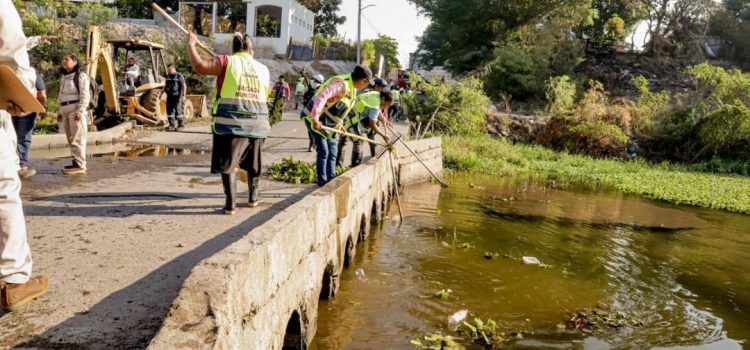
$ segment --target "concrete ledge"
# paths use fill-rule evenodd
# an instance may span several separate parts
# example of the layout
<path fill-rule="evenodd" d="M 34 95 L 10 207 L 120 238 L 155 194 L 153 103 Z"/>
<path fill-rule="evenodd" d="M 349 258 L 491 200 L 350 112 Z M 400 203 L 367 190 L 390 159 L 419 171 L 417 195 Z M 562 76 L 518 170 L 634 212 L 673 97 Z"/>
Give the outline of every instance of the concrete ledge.
<path fill-rule="evenodd" d="M 93 145 L 114 142 L 116 139 L 121 138 L 130 130 L 134 127 L 135 122 L 131 121 L 106 130 L 94 132 L 89 132 L 87 136 L 87 145 Z M 46 149 L 62 147 L 68 147 L 67 138 L 65 134 L 49 134 L 47 135 L 33 135 L 31 150 L 41 149 Z"/>
<path fill-rule="evenodd" d="M 316 333 L 318 300 L 334 296 L 338 288 L 338 278 L 345 264 L 353 258 L 354 246 L 366 237 L 371 223 L 382 219 L 386 205 L 395 188 L 387 156 L 369 161 L 340 176 L 323 188 L 318 189 L 251 231 L 243 238 L 195 266 L 183 285 L 159 331 L 150 344 L 151 349 L 305 349 Z M 424 167 L 414 165 L 416 159 L 401 145 L 396 148 L 394 163 L 404 184 L 430 178 Z M 440 138 L 409 142 L 410 146 L 437 172 L 442 171 Z"/>

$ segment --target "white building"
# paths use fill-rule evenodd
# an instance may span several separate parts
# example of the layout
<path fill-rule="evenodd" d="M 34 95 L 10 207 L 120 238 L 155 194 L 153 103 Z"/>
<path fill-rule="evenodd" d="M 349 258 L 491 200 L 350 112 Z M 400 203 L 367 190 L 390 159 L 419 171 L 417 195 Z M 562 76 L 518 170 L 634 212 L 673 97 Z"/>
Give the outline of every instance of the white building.
<path fill-rule="evenodd" d="M 244 0 L 240 1 L 205 1 L 199 2 L 181 1 L 178 14 L 181 23 L 186 29 L 194 31 L 200 35 L 213 37 L 218 42 L 229 42 L 232 38 L 234 32 L 241 32 L 249 34 L 253 37 L 257 51 L 271 50 L 276 54 L 286 54 L 289 44 L 311 46 L 312 40 L 315 14 L 294 0 Z"/>

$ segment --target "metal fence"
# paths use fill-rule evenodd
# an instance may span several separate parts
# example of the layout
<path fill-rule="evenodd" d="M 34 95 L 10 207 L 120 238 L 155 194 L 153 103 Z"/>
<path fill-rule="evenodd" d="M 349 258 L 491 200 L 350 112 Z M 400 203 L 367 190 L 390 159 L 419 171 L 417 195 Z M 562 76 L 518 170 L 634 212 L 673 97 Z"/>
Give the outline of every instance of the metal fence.
<path fill-rule="evenodd" d="M 289 50 L 290 50 L 289 59 L 296 61 L 313 61 L 313 48 L 309 47 L 297 45 L 290 45 Z"/>

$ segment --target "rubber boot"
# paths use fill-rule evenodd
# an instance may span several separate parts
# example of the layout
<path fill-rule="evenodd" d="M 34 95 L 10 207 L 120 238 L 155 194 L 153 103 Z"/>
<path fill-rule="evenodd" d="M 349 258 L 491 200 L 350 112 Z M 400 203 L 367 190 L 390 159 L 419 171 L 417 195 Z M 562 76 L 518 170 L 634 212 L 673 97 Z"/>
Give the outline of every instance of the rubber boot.
<path fill-rule="evenodd" d="M 233 215 L 236 211 L 236 174 L 232 173 L 233 174 L 221 174 L 223 188 L 226 196 L 226 200 L 223 212 L 228 215 Z"/>
<path fill-rule="evenodd" d="M 255 177 L 248 181 L 249 187 L 249 198 L 248 205 L 252 208 L 258 206 L 260 203 L 260 196 L 259 185 L 260 177 Z"/>

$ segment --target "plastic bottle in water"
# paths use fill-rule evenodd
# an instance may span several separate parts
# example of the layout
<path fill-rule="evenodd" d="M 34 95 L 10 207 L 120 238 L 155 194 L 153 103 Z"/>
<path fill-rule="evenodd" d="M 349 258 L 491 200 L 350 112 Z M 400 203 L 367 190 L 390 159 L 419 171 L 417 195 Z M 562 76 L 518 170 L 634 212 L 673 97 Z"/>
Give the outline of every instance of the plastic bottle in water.
<path fill-rule="evenodd" d="M 359 268 L 355 270 L 355 274 L 360 281 L 367 281 L 367 280 L 364 269 L 360 268 Z"/>
<path fill-rule="evenodd" d="M 450 330 L 454 331 L 456 330 L 461 321 L 465 320 L 468 314 L 468 310 L 464 309 L 456 312 L 448 318 L 448 325 Z"/>

